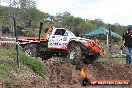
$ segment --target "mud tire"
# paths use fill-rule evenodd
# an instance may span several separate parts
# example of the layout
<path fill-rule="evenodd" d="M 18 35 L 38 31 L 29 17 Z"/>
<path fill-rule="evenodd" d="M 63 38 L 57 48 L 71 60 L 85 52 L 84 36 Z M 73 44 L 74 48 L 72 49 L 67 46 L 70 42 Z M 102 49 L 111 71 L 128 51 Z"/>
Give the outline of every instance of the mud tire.
<path fill-rule="evenodd" d="M 35 44 L 29 44 L 24 47 L 24 51 L 27 56 L 35 57 L 39 56 L 37 54 L 37 49 Z"/>
<path fill-rule="evenodd" d="M 80 70 L 83 66 L 84 64 L 82 60 L 82 55 L 81 44 L 80 43 L 72 42 L 71 42 L 68 48 L 68 62 L 73 63 L 71 64 L 76 65 L 76 69 Z"/>

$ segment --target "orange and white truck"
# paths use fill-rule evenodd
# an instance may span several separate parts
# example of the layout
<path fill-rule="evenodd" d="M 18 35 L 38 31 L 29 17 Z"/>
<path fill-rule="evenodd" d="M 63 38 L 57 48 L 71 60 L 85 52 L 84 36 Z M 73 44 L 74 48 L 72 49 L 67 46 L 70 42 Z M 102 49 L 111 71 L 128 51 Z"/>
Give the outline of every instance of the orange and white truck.
<path fill-rule="evenodd" d="M 79 37 L 77 37 L 70 31 L 64 28 L 60 28 L 52 27 L 46 28 L 44 37 L 42 38 L 40 38 L 41 31 L 42 29 L 42 25 L 40 26 L 39 37 L 35 38 L 36 37 L 18 37 L 18 39 L 20 46 L 22 46 L 26 54 L 30 56 L 36 57 L 40 57 L 45 60 L 49 59 L 50 58 L 55 56 L 60 57 L 64 57 L 65 59 L 65 60 L 69 61 L 74 64 L 77 65 L 81 64 L 82 63 L 88 63 L 95 64 L 99 57 L 104 55 L 105 52 L 103 48 L 100 44 L 98 40 L 96 39 L 87 39 Z"/>

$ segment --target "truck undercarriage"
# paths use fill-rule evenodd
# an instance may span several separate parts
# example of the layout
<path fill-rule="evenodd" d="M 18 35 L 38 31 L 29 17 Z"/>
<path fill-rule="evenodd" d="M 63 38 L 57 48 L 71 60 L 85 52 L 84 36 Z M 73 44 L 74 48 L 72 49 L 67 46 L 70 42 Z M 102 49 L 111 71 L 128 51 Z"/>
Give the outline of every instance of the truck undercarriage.
<path fill-rule="evenodd" d="M 44 42 L 46 43 L 41 42 L 33 44 L 32 42 L 32 44 L 28 44 L 24 47 L 24 51 L 25 51 L 27 55 L 34 57 L 39 57 L 43 59 L 41 60 L 46 60 L 53 57 L 61 57 L 65 60 L 75 65 L 79 66 L 84 64 L 88 64 L 97 65 L 97 61 L 100 56 L 100 55 L 97 51 L 97 53 L 91 51 L 90 49 L 78 42 L 71 42 L 67 49 L 68 50 L 52 49 L 48 49 L 48 41 Z"/>

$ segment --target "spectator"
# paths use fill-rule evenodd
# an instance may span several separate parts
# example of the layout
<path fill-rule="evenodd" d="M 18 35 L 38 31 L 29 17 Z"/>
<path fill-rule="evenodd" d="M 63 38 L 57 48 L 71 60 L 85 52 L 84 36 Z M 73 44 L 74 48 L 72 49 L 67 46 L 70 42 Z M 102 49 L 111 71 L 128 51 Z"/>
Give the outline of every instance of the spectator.
<path fill-rule="evenodd" d="M 128 31 L 127 32 L 123 34 L 123 38 L 124 42 L 123 42 L 125 47 L 126 55 L 126 64 L 132 64 L 132 25 L 131 25 L 129 26 L 128 27 Z"/>

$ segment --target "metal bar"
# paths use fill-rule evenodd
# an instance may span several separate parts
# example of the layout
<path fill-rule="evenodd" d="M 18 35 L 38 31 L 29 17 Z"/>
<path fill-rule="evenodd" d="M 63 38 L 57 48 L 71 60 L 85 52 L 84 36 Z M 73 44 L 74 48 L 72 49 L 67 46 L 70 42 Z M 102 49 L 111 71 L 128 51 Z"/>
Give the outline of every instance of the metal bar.
<path fill-rule="evenodd" d="M 40 22 L 39 34 L 39 42 L 41 38 L 40 39 L 41 35 L 41 34 L 43 26 L 43 22 Z"/>
<path fill-rule="evenodd" d="M 17 30 L 16 23 L 16 19 L 17 18 L 13 17 L 14 25 L 15 34 L 16 40 L 16 49 L 17 53 L 16 51 L 17 55 L 16 57 L 17 61 L 17 65 L 19 69 L 19 55 L 18 44 L 19 44 L 18 41 L 18 37 L 17 33 L 18 35 Z"/>
<path fill-rule="evenodd" d="M 109 24 L 109 60 L 111 57 L 111 26 Z"/>

